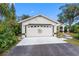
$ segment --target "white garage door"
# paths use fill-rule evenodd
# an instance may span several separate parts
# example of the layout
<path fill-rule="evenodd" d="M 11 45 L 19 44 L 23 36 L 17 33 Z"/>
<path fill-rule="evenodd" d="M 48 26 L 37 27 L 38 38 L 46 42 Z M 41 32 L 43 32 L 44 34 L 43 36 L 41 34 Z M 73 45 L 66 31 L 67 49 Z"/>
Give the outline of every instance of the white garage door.
<path fill-rule="evenodd" d="M 53 36 L 53 26 L 51 25 L 45 24 L 41 25 L 43 24 L 37 25 L 31 24 L 27 26 L 26 27 L 26 36 L 29 37 L 40 37 L 38 36 L 42 37 L 46 37 Z"/>

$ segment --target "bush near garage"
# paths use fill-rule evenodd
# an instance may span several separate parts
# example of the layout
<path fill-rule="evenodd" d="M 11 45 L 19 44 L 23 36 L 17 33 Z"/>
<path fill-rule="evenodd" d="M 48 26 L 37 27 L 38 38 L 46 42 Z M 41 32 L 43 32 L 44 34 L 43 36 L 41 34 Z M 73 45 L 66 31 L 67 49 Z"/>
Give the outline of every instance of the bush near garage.
<path fill-rule="evenodd" d="M 0 53 L 2 53 L 10 48 L 15 44 L 18 42 L 18 37 L 14 34 L 16 33 L 11 30 L 13 29 L 9 27 L 6 22 L 2 22 L 1 24 L 0 22 Z"/>

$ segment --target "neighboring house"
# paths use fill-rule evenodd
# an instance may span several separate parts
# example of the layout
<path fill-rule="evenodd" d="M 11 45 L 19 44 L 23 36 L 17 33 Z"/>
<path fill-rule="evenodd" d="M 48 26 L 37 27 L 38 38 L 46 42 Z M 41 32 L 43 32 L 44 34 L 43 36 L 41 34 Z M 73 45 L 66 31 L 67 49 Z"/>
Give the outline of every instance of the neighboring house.
<path fill-rule="evenodd" d="M 22 29 L 22 36 L 27 37 L 48 37 L 55 36 L 53 35 L 58 32 L 57 31 L 58 26 L 62 25 L 58 22 L 54 21 L 43 15 L 35 15 L 37 16 L 30 17 L 30 18 L 19 21 L 20 25 L 21 23 Z"/>

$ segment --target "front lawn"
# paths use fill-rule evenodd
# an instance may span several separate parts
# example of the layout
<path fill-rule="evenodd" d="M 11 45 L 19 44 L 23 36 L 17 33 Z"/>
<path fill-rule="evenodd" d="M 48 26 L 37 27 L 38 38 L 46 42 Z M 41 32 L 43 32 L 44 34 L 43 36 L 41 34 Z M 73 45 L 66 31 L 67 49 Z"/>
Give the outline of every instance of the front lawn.
<path fill-rule="evenodd" d="M 79 46 L 79 40 L 75 39 L 70 39 L 66 40 L 63 40 L 69 43 L 74 45 Z"/>
<path fill-rule="evenodd" d="M 71 44 L 79 46 L 79 34 L 77 33 L 65 33 L 72 36 L 74 38 L 72 39 L 64 40 L 67 42 Z"/>
<path fill-rule="evenodd" d="M 79 33 L 68 33 L 66 34 L 70 35 L 74 38 L 78 40 L 79 40 Z"/>

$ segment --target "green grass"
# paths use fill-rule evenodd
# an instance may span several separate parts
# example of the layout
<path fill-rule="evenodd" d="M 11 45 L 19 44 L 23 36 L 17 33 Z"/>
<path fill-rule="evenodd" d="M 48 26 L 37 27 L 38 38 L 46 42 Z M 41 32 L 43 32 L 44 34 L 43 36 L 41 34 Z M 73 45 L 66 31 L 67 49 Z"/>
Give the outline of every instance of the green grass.
<path fill-rule="evenodd" d="M 72 39 L 64 40 L 67 42 L 71 44 L 79 46 L 79 34 L 77 33 L 66 33 L 72 36 L 74 38 Z"/>
<path fill-rule="evenodd" d="M 66 34 L 70 35 L 76 39 L 79 39 L 79 33 L 68 33 Z"/>
<path fill-rule="evenodd" d="M 74 45 L 79 46 L 79 40 L 75 39 L 70 39 L 66 40 L 63 40 L 69 43 Z"/>

